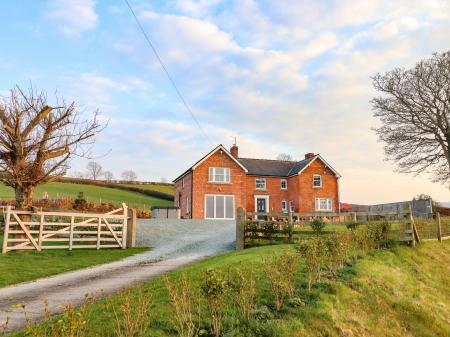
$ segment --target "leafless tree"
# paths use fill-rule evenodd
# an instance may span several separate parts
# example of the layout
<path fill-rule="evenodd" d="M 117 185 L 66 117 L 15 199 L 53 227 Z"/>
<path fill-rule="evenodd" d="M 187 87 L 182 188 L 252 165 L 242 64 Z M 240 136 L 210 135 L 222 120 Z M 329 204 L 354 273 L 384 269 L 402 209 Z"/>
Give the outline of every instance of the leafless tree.
<path fill-rule="evenodd" d="M 293 161 L 293 159 L 292 155 L 286 153 L 282 153 L 278 155 L 276 159 L 282 161 Z"/>
<path fill-rule="evenodd" d="M 80 110 L 76 106 L 74 102 L 66 104 L 65 100 L 59 97 L 55 97 L 55 104 L 49 105 L 45 92 L 38 92 L 31 88 L 26 92 L 18 87 L 10 91 L 9 97 L 0 98 L 0 169 L 3 171 L 0 178 L 6 185 L 15 189 L 16 208 L 25 209 L 32 206 L 33 192 L 37 185 L 54 180 L 64 175 L 68 171 L 70 159 L 76 156 L 87 156 L 95 135 L 102 129 L 97 120 L 97 113 L 93 113 L 89 119 L 84 119 Z"/>
<path fill-rule="evenodd" d="M 87 173 L 87 177 L 91 179 L 96 180 L 102 175 L 103 171 L 102 166 L 96 162 L 89 162 L 86 167 Z"/>
<path fill-rule="evenodd" d="M 375 129 L 380 141 L 384 142 L 384 148 L 387 159 L 392 160 L 396 163 L 399 172 L 419 174 L 427 171 L 433 174 L 433 181 L 438 182 L 448 183 L 450 176 L 450 127 L 449 123 L 450 111 L 450 52 L 439 54 L 434 54 L 432 58 L 420 61 L 412 69 L 397 68 L 384 74 L 377 74 L 373 79 L 374 87 L 383 95 L 372 99 L 374 115 L 381 120 L 381 126 Z"/>
<path fill-rule="evenodd" d="M 121 175 L 122 179 L 129 182 L 133 182 L 137 180 L 137 176 L 135 172 L 131 170 L 125 170 Z"/>
<path fill-rule="evenodd" d="M 102 174 L 105 179 L 105 180 L 110 181 L 114 180 L 114 176 L 112 172 L 108 171 L 104 171 Z"/>

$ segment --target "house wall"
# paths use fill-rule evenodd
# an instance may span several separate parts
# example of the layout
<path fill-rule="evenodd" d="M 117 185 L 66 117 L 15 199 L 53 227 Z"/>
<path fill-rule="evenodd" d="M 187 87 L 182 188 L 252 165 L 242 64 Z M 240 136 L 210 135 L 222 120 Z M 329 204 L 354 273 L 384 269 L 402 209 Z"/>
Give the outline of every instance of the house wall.
<path fill-rule="evenodd" d="M 281 204 L 282 200 L 289 201 L 289 192 L 294 186 L 291 187 L 290 179 L 288 179 L 288 190 L 281 190 L 281 179 L 285 179 L 278 177 L 254 176 L 247 176 L 246 179 L 247 183 L 246 200 L 247 200 L 245 208 L 249 211 L 255 211 L 255 195 L 269 195 L 269 211 L 274 212 L 281 212 Z M 266 190 L 257 190 L 255 180 L 258 178 L 266 178 Z"/>
<path fill-rule="evenodd" d="M 226 195 L 235 195 L 235 209 L 239 207 L 245 207 L 246 199 L 246 174 L 244 170 L 230 158 L 227 154 L 223 153 L 219 150 L 214 153 L 207 159 L 194 169 L 193 174 L 193 219 L 205 219 L 205 194 Z M 212 183 L 208 182 L 209 176 L 209 167 L 226 167 L 230 168 L 230 183 Z"/>
<path fill-rule="evenodd" d="M 339 198 L 338 187 L 338 180 L 331 170 L 320 160 L 315 160 L 297 177 L 299 187 L 298 208 L 298 212 L 315 212 L 315 198 L 319 197 L 322 198 L 333 198 L 333 213 L 338 211 Z M 318 174 L 322 175 L 322 188 L 313 188 L 313 174 Z"/>
<path fill-rule="evenodd" d="M 190 218 L 192 217 L 191 213 L 191 209 L 188 209 L 187 201 L 187 197 L 189 197 L 190 203 L 192 206 L 192 172 L 190 172 L 181 179 L 176 182 L 175 185 L 174 206 L 180 205 L 180 210 L 180 214 L 182 218 Z M 183 185 L 183 180 L 184 182 L 184 188 Z M 180 199 L 180 204 L 178 202 Z"/>

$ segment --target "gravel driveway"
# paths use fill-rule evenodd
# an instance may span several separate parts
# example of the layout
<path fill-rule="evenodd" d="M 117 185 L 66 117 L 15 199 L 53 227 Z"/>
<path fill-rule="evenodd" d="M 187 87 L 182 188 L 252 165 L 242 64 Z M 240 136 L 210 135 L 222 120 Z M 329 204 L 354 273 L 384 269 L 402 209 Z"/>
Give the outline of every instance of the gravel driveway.
<path fill-rule="evenodd" d="M 137 229 L 137 245 L 153 247 L 151 251 L 126 258 L 119 261 L 90 268 L 83 269 L 0 289 L 0 325 L 9 318 L 8 331 L 24 328 L 25 322 L 23 312 L 16 304 L 25 304 L 28 319 L 38 321 L 44 318 L 44 303 L 47 299 L 50 310 L 55 313 L 61 311 L 61 306 L 68 304 L 78 305 L 82 303 L 86 294 L 92 294 L 97 298 L 115 293 L 131 286 L 185 265 L 219 253 L 234 249 L 235 239 L 235 221 L 216 221 L 172 220 L 138 220 Z"/>

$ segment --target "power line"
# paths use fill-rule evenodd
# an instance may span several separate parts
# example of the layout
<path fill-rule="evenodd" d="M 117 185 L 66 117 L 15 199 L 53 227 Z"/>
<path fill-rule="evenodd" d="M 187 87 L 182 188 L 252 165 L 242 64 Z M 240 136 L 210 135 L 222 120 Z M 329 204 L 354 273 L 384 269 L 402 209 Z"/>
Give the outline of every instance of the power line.
<path fill-rule="evenodd" d="M 151 48 L 159 63 L 176 92 L 180 99 L 183 104 L 200 130 L 203 134 L 206 139 L 211 143 L 211 140 L 205 132 L 184 98 L 177 86 L 175 82 L 168 71 L 164 63 L 158 53 L 140 22 L 134 11 L 131 6 L 128 0 L 124 0 L 135 20 L 145 39 Z"/>

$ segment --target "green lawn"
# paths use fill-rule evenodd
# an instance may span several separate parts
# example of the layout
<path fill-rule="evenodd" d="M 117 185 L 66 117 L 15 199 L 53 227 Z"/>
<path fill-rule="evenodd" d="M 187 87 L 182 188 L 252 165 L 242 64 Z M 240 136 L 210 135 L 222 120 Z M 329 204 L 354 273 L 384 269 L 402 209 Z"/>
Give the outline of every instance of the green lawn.
<path fill-rule="evenodd" d="M 65 183 L 47 183 L 39 186 L 34 194 L 34 199 L 41 199 L 45 191 L 47 192 L 50 198 L 60 198 L 67 197 L 76 198 L 79 192 L 83 192 L 87 200 L 94 203 L 103 202 L 118 204 L 125 202 L 128 206 L 148 210 L 153 206 L 173 206 L 173 202 L 133 192 L 110 188 L 89 185 Z M 14 190 L 0 183 L 0 199 L 10 199 L 14 198 Z"/>
<path fill-rule="evenodd" d="M 175 189 L 173 185 L 166 185 L 160 184 L 162 185 L 156 184 L 120 184 L 122 185 L 132 187 L 140 188 L 145 190 L 149 190 L 161 192 L 172 195 L 174 195 L 174 191 Z"/>
<path fill-rule="evenodd" d="M 82 249 L 70 251 L 66 250 L 46 250 L 41 252 L 33 251 L 21 251 L 9 252 L 6 254 L 0 254 L 0 287 L 19 283 L 65 272 L 110 262 L 145 251 L 148 248 L 133 248 L 129 249 L 104 249 L 100 250 L 86 249 Z M 3 244 L 3 235 L 0 233 L 0 248 Z"/>
<path fill-rule="evenodd" d="M 377 251 L 341 269 L 336 278 L 326 277 L 313 287 L 310 293 L 306 288 L 306 276 L 301 267 L 295 274 L 295 295 L 300 301 L 284 304 L 279 312 L 275 312 L 273 295 L 261 267 L 264 260 L 281 251 L 293 249 L 290 245 L 267 246 L 229 253 L 214 257 L 169 274 L 169 279 L 176 280 L 184 273 L 193 281 L 194 287 L 205 278 L 205 271 L 212 268 L 226 272 L 235 266 L 243 266 L 247 269 L 253 266 L 255 275 L 259 277 L 257 284 L 257 307 L 267 306 L 269 314 L 253 318 L 251 322 L 244 324 L 237 321 L 236 308 L 228 301 L 227 318 L 223 321 L 227 336 L 271 336 L 276 337 L 327 336 L 331 337 L 352 336 L 389 336 L 393 337 L 408 336 L 450 336 L 450 264 L 445 262 L 450 260 L 450 240 L 443 243 L 425 243 L 414 249 L 403 246 L 398 246 L 388 250 Z M 151 303 L 148 308 L 149 319 L 145 333 L 138 336 L 176 336 L 172 321 L 173 317 L 162 277 L 144 284 L 133 288 L 129 292 L 132 303 L 142 303 L 142 298 L 150 298 Z M 114 306 L 116 313 L 124 299 L 123 294 L 119 294 L 107 299 L 88 305 L 81 314 L 87 321 L 86 336 L 116 336 L 114 329 Z M 205 307 L 201 306 L 201 318 L 203 326 L 207 327 L 208 315 Z M 24 336 L 23 332 L 13 336 Z"/>

